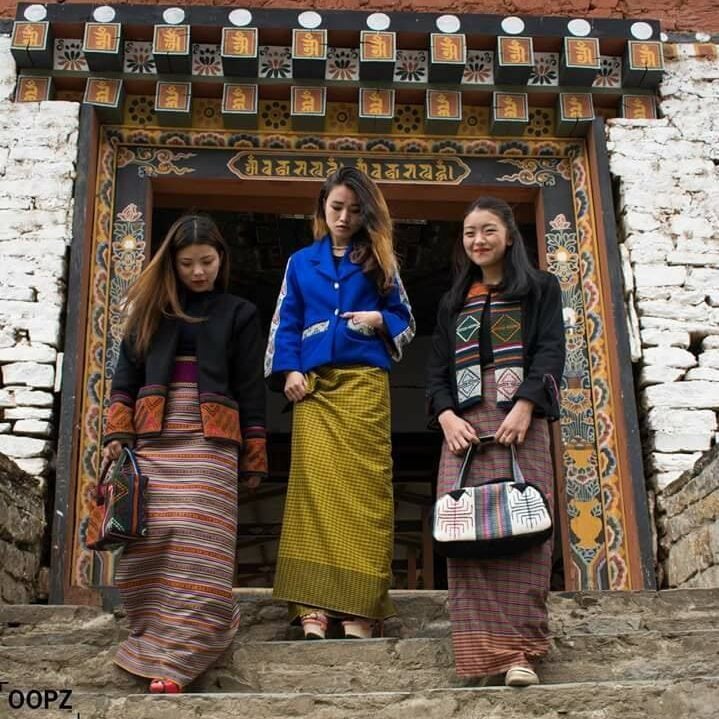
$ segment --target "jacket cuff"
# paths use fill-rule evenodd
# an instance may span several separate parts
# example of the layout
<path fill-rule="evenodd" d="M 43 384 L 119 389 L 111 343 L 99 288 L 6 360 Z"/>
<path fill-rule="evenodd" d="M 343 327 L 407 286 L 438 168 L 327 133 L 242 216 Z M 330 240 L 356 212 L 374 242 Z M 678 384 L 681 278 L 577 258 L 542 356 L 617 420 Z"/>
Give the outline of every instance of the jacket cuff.
<path fill-rule="evenodd" d="M 389 311 L 383 310 L 381 314 L 383 318 L 386 334 L 387 344 L 390 355 L 393 360 L 399 362 L 402 357 L 404 347 L 413 339 L 415 332 L 414 328 L 408 323 Z"/>
<path fill-rule="evenodd" d="M 449 398 L 434 400 L 431 398 L 427 398 L 427 414 L 431 416 L 427 424 L 428 429 L 437 430 L 441 430 L 438 420 L 439 415 L 446 410 L 450 409 L 456 412 L 455 403 Z"/>
<path fill-rule="evenodd" d="M 519 399 L 526 399 L 530 401 L 534 404 L 534 412 L 537 416 L 546 417 L 549 421 L 554 421 L 558 419 L 560 415 L 560 402 L 558 386 L 553 376 L 549 374 L 545 374 L 541 380 L 534 378 L 530 380 L 525 380 L 516 391 L 512 401 L 516 402 Z"/>
<path fill-rule="evenodd" d="M 264 428 L 249 428 L 245 431 L 243 445 L 239 460 L 238 472 L 240 477 L 255 476 L 267 477 L 268 473 L 268 463 L 266 447 L 266 439 L 264 435 Z"/>
<path fill-rule="evenodd" d="M 103 446 L 112 441 L 131 441 L 135 439 L 136 433 L 134 425 L 134 400 L 130 395 L 123 392 L 111 392 L 110 404 L 107 413 L 105 429 L 103 436 Z"/>

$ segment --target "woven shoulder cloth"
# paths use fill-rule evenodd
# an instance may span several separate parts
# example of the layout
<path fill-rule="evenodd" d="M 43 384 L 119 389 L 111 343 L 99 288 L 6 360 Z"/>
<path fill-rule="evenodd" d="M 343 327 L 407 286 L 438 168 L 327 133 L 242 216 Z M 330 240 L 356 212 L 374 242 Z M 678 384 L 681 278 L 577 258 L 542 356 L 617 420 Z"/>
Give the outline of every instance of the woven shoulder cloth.
<path fill-rule="evenodd" d="M 509 555 L 518 553 L 549 538 L 552 533 L 552 519 L 548 501 L 540 488 L 526 480 L 519 465 L 515 446 L 511 445 L 511 457 L 512 477 L 499 480 L 473 487 L 463 486 L 478 445 L 472 444 L 467 450 L 454 488 L 435 502 L 432 524 L 436 550 L 442 555 L 453 558 L 471 558 L 478 559 Z M 494 441 L 493 437 L 483 437 L 480 446 Z"/>
<path fill-rule="evenodd" d="M 147 487 L 147 477 L 141 475 L 136 459 L 131 449 L 124 447 L 119 457 L 115 462 L 104 465 L 95 493 L 94 504 L 90 514 L 86 536 L 86 548 L 98 551 L 116 550 L 127 543 L 147 536 L 145 513 L 145 498 Z"/>

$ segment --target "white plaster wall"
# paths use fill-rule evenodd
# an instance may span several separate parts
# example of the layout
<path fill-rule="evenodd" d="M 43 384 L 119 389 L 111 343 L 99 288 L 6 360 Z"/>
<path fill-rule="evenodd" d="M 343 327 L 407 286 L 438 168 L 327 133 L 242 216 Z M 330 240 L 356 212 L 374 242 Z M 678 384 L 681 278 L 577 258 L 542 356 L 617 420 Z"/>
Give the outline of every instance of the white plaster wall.
<path fill-rule="evenodd" d="M 667 62 L 667 72 L 660 89 L 661 120 L 649 121 L 611 120 L 608 124 L 609 167 L 619 184 L 618 220 L 633 360 L 639 363 L 639 389 L 650 506 L 657 508 L 660 565 L 666 567 L 670 585 L 675 586 L 670 569 L 679 560 L 681 544 L 661 530 L 665 520 L 663 495 L 673 496 L 697 463 L 717 442 L 717 413 L 719 409 L 719 60 L 699 56 L 700 47 L 677 44 L 678 57 Z M 702 517 L 707 527 L 718 526 L 716 511 Z M 692 558 L 682 551 L 681 561 L 688 577 Z M 714 485 L 719 487 L 719 477 L 714 476 Z"/>
<path fill-rule="evenodd" d="M 3 35 L 0 39 L 0 373 L 2 377 L 0 388 L 0 452 L 12 458 L 25 471 L 41 479 L 48 471 L 53 455 L 51 440 L 55 428 L 54 393 L 59 389 L 57 380 L 62 358 L 62 322 L 66 295 L 65 282 L 68 250 L 71 239 L 73 192 L 78 144 L 79 103 L 64 102 L 15 104 L 11 101 L 16 79 L 15 65 L 9 50 L 9 38 Z"/>

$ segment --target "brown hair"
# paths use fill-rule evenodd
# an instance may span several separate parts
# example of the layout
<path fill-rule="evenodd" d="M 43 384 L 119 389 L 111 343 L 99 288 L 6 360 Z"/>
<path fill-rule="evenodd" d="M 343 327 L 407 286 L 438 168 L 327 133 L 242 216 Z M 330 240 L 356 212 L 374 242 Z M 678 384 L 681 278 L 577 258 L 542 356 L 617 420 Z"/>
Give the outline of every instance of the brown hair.
<path fill-rule="evenodd" d="M 193 245 L 205 244 L 214 248 L 220 256 L 220 266 L 216 283 L 222 290 L 226 290 L 229 283 L 229 251 L 226 243 L 213 220 L 205 215 L 188 214 L 181 217 L 173 223 L 151 261 L 128 291 L 125 306 L 126 317 L 125 335 L 132 338 L 133 349 L 140 356 L 144 356 L 163 316 L 182 319 L 191 322 L 203 321 L 189 316 L 183 311 L 180 299 L 181 287 L 175 269 L 175 257 L 180 250 Z"/>
<path fill-rule="evenodd" d="M 336 186 L 346 186 L 356 194 L 361 209 L 362 227 L 353 238 L 353 246 L 350 257 L 353 262 L 362 265 L 362 271 L 373 276 L 380 294 L 386 294 L 394 283 L 398 263 L 394 252 L 393 243 L 392 223 L 386 202 L 377 185 L 364 173 L 353 167 L 342 167 L 327 178 L 319 194 L 313 222 L 313 232 L 316 240 L 322 239 L 329 231 L 325 214 L 325 204 L 330 193 Z"/>

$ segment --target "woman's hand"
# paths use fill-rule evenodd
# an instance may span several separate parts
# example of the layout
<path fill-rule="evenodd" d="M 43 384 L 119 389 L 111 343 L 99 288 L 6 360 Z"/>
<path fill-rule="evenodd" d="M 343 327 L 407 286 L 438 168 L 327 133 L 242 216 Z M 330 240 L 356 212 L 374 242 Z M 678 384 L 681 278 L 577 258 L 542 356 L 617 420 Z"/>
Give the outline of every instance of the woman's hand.
<path fill-rule="evenodd" d="M 443 431 L 445 440 L 451 452 L 458 455 L 464 453 L 470 445 L 479 441 L 477 434 L 471 424 L 457 415 L 453 410 L 448 409 L 439 414 L 438 421 Z"/>
<path fill-rule="evenodd" d="M 365 325 L 377 330 L 381 329 L 383 327 L 384 321 L 382 314 L 378 311 L 358 311 L 356 312 L 345 312 L 340 315 L 341 317 L 347 319 L 352 325 Z"/>
<path fill-rule="evenodd" d="M 284 391 L 286 398 L 292 402 L 299 402 L 307 395 L 307 383 L 304 374 L 298 371 L 290 371 L 286 373 Z"/>
<path fill-rule="evenodd" d="M 495 433 L 495 440 L 499 443 L 504 445 L 521 444 L 525 441 L 526 434 L 531 423 L 534 406 L 534 403 L 526 399 L 518 399 Z"/>
<path fill-rule="evenodd" d="M 103 461 L 108 462 L 113 461 L 118 459 L 120 455 L 122 450 L 122 446 L 121 442 L 117 440 L 113 440 L 107 444 L 104 448 L 102 453 Z"/>
<path fill-rule="evenodd" d="M 250 475 L 243 480 L 246 488 L 250 491 L 255 491 L 260 485 L 263 478 L 259 475 Z"/>

